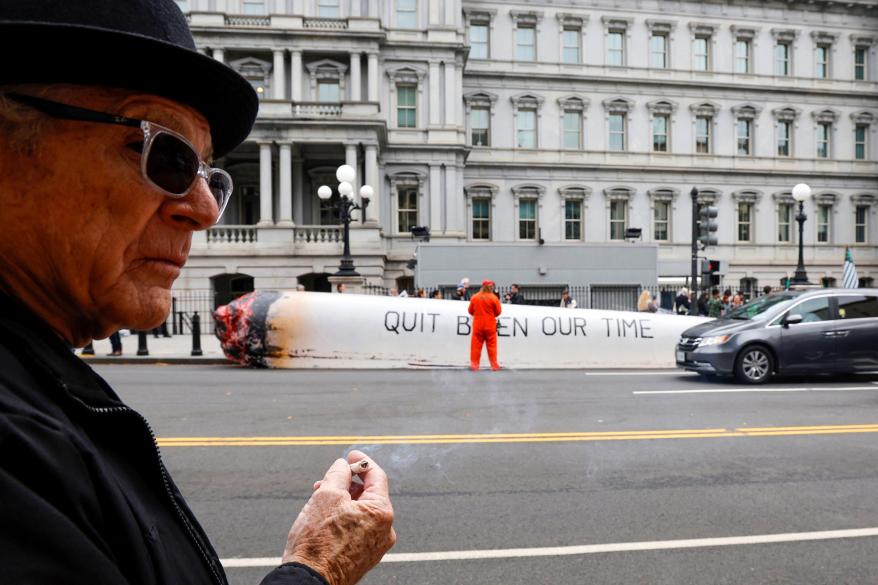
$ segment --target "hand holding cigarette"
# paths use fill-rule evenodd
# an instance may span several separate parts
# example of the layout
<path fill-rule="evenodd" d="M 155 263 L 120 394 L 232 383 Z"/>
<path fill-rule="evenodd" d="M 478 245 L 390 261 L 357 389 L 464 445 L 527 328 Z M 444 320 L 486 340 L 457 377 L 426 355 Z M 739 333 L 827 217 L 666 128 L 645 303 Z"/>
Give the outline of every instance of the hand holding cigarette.
<path fill-rule="evenodd" d="M 352 585 L 361 579 L 369 569 L 375 566 L 396 541 L 396 535 L 393 529 L 393 509 L 390 501 L 387 476 L 381 468 L 359 451 L 351 451 L 345 459 L 336 460 L 320 482 L 315 483 L 315 490 L 295 521 L 290 531 L 283 557 L 283 562 L 297 562 L 308 566 L 320 573 L 330 585 Z M 352 483 L 355 474 L 362 475 L 362 485 Z"/>

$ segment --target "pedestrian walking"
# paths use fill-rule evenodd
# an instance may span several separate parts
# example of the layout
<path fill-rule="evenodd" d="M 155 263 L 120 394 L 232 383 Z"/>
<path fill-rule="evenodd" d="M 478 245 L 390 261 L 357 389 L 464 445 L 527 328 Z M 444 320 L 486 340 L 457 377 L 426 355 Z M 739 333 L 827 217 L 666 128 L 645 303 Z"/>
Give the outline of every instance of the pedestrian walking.
<path fill-rule="evenodd" d="M 708 291 L 704 290 L 701 293 L 696 303 L 698 316 L 708 316 L 708 304 L 710 299 Z"/>
<path fill-rule="evenodd" d="M 687 315 L 690 313 L 691 303 L 688 289 L 682 288 L 679 292 L 674 301 L 674 312 L 679 315 Z"/>
<path fill-rule="evenodd" d="M 116 331 L 109 336 L 109 340 L 111 344 L 111 353 L 106 355 L 116 357 L 123 355 L 123 348 L 119 331 Z"/>
<path fill-rule="evenodd" d="M 497 354 L 497 319 L 503 310 L 494 290 L 494 282 L 486 279 L 482 284 L 481 290 L 473 296 L 469 302 L 468 311 L 473 317 L 470 353 L 470 368 L 474 371 L 479 370 L 483 345 L 487 345 L 487 351 L 491 369 L 495 371 L 500 369 Z"/>
<path fill-rule="evenodd" d="M 576 308 L 577 304 L 576 300 L 572 296 L 569 289 L 565 289 L 562 293 L 562 297 L 559 305 L 561 308 L 572 309 Z"/>
<path fill-rule="evenodd" d="M 724 306 L 718 289 L 714 288 L 711 292 L 711 297 L 708 303 L 708 316 L 712 318 L 720 318 L 722 315 Z"/>

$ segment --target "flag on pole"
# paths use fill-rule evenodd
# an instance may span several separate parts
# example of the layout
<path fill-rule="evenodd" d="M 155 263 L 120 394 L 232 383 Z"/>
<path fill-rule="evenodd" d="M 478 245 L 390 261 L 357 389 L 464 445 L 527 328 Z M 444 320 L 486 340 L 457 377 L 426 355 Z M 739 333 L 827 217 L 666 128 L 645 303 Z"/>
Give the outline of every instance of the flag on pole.
<path fill-rule="evenodd" d="M 842 288 L 858 288 L 858 282 L 859 284 L 858 275 L 852 257 L 852 255 L 849 248 L 846 248 L 845 258 L 843 270 L 843 277 Z"/>

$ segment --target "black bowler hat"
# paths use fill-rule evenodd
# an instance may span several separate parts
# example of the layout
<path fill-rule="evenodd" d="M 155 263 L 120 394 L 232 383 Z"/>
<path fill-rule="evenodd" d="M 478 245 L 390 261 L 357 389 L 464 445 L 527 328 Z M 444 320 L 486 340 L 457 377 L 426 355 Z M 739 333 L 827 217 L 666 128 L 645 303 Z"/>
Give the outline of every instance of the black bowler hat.
<path fill-rule="evenodd" d="M 258 98 L 250 84 L 231 68 L 197 51 L 185 18 L 173 0 L 0 0 L 0 84 L 37 83 L 72 83 L 124 88 L 158 95 L 190 106 L 204 115 L 210 124 L 215 156 L 222 156 L 244 141 L 253 126 L 258 108 Z"/>

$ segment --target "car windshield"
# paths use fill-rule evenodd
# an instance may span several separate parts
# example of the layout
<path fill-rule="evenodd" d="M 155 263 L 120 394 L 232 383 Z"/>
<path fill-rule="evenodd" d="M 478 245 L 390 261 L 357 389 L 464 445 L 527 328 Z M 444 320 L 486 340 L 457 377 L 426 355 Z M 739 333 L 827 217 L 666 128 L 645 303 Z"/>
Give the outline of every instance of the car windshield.
<path fill-rule="evenodd" d="M 741 306 L 725 315 L 725 318 L 740 320 L 750 320 L 758 317 L 767 311 L 772 307 L 795 298 L 799 295 L 789 293 L 780 293 L 760 297 Z"/>

